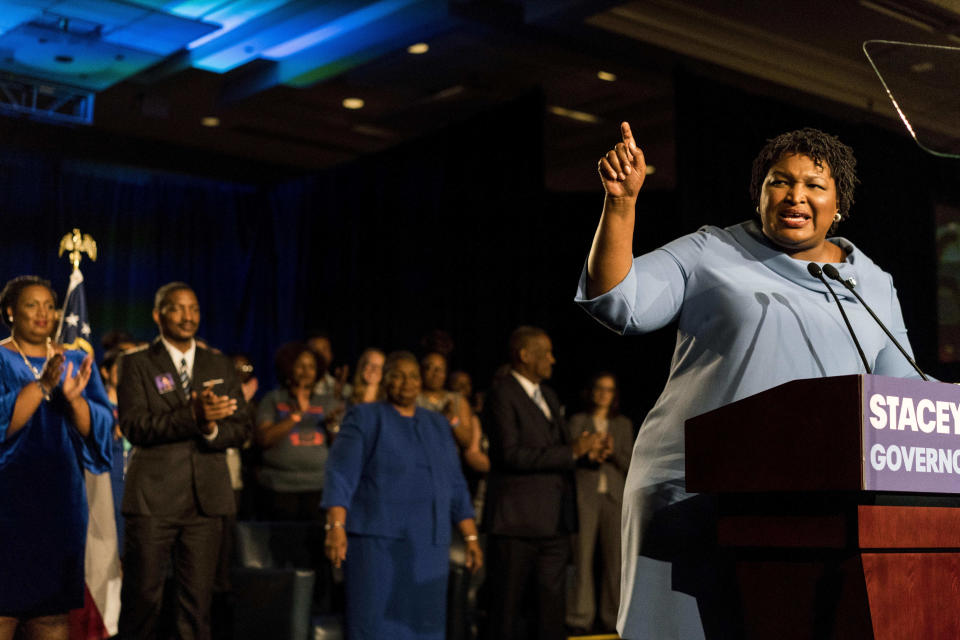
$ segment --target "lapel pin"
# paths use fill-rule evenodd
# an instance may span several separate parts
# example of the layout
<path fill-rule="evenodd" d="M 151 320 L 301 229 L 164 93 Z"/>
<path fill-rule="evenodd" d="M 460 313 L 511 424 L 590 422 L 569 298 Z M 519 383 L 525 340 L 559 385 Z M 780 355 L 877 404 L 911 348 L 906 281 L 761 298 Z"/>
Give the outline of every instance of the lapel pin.
<path fill-rule="evenodd" d="M 167 373 L 155 377 L 155 384 L 159 393 L 163 394 L 174 391 L 176 388 L 172 374 Z"/>

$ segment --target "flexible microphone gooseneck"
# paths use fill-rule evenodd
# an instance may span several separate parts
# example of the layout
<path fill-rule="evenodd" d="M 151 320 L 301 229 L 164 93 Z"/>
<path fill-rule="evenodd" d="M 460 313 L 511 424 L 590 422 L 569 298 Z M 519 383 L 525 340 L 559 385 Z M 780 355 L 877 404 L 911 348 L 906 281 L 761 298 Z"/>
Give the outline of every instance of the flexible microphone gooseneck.
<path fill-rule="evenodd" d="M 916 370 L 923 380 L 929 380 L 911 357 L 891 333 L 884 324 L 854 288 L 854 283 L 843 280 L 838 271 L 832 264 L 825 264 L 822 269 L 822 272 L 832 279 L 837 280 L 847 288 L 859 301 L 903 355 L 912 367 Z"/>
<path fill-rule="evenodd" d="M 839 299 L 832 287 L 823 276 L 823 271 L 819 265 L 811 261 L 807 266 L 808 272 L 814 277 L 822 281 L 829 290 L 839 309 L 842 317 L 851 336 L 865 368 L 867 374 L 871 374 L 871 370 L 864 353 Z"/>

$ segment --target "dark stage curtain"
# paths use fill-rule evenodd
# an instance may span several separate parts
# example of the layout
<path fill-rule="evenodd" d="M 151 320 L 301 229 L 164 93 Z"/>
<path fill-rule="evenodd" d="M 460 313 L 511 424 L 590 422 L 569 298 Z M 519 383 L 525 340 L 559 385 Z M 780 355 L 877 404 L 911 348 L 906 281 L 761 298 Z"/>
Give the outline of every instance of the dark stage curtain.
<path fill-rule="evenodd" d="M 195 288 L 201 303 L 201 337 L 225 351 L 248 350 L 268 353 L 273 347 L 272 335 L 294 335 L 298 305 L 283 297 L 285 291 L 264 279 L 264 272 L 278 270 L 280 264 L 269 255 L 282 217 L 270 215 L 268 198 L 261 187 L 188 177 L 136 168 L 87 163 L 75 159 L 45 157 L 21 151 L 0 154 L 0 207 L 4 221 L 0 270 L 3 280 L 18 274 L 35 273 L 50 278 L 62 297 L 71 269 L 65 258 L 56 258 L 60 237 L 75 226 L 95 237 L 100 249 L 97 262 L 82 261 L 95 342 L 109 329 L 128 329 L 141 339 L 152 339 L 157 333 L 151 317 L 153 291 L 164 282 L 183 279 Z M 288 313 L 279 314 L 274 311 L 283 304 Z"/>
<path fill-rule="evenodd" d="M 275 183 L 210 179 L 80 158 L 75 154 L 38 153 L 0 146 L 0 278 L 32 272 L 52 278 L 57 291 L 64 292 L 70 267 L 55 255 L 60 237 L 76 225 L 99 240 L 101 259 L 83 264 L 95 332 L 124 327 L 145 340 L 157 334 L 150 317 L 154 289 L 168 280 L 184 279 L 197 289 L 203 312 L 200 335 L 227 352 L 245 351 L 253 357 L 263 389 L 273 386 L 272 354 L 283 341 L 302 338 L 308 329 L 323 328 L 332 334 L 338 362 L 352 364 L 363 347 L 418 349 L 420 337 L 433 328 L 449 330 L 457 343 L 451 366 L 470 370 L 481 389 L 507 357 L 505 343 L 510 330 L 520 323 L 538 324 L 553 334 L 558 362 L 553 383 L 574 411 L 577 393 L 593 370 L 609 367 L 622 376 L 624 410 L 639 420 L 663 387 L 675 338 L 671 327 L 639 339 L 624 339 L 608 332 L 573 305 L 572 298 L 602 205 L 602 188 L 590 193 L 546 193 L 543 184 L 543 95 L 532 89 L 528 94 L 388 150 L 318 174 Z M 652 249 L 703 224 L 729 225 L 755 214 L 748 195 L 751 159 L 769 136 L 809 124 L 835 133 L 856 149 L 862 180 L 852 218 L 841 230 L 895 277 L 918 360 L 937 374 L 936 364 L 935 265 L 932 201 L 958 202 L 949 179 L 957 170 L 923 154 L 906 136 L 843 113 L 762 97 L 681 71 L 676 75 L 678 190 L 674 193 L 643 192 L 635 242 L 637 252 Z M 583 171 L 593 174 L 603 148 L 583 161 Z M 611 146 L 619 138 L 616 123 L 609 123 Z"/>
<path fill-rule="evenodd" d="M 230 182 L 0 147 L 0 206 L 4 219 L 0 272 L 4 280 L 17 274 L 37 273 L 53 279 L 56 290 L 64 292 L 70 267 L 55 255 L 60 237 L 75 226 L 95 237 L 101 247 L 98 262 L 83 261 L 95 338 L 111 328 L 125 328 L 144 340 L 157 335 L 150 314 L 154 289 L 170 280 L 187 280 L 198 293 L 203 314 L 200 335 L 226 352 L 246 351 L 254 358 L 263 389 L 273 384 L 272 355 L 279 343 L 300 338 L 312 327 L 330 331 L 339 360 L 352 364 L 361 349 L 371 344 L 386 349 L 417 348 L 421 335 L 436 327 L 451 331 L 457 344 L 453 365 L 480 372 L 479 387 L 506 356 L 505 341 L 511 327 L 522 322 L 556 324 L 557 310 L 570 306 L 576 273 L 566 278 L 563 298 L 551 298 L 558 267 L 543 239 L 556 237 L 555 225 L 563 223 L 545 210 L 542 149 L 543 97 L 535 91 L 419 139 L 314 176 L 273 184 Z"/>

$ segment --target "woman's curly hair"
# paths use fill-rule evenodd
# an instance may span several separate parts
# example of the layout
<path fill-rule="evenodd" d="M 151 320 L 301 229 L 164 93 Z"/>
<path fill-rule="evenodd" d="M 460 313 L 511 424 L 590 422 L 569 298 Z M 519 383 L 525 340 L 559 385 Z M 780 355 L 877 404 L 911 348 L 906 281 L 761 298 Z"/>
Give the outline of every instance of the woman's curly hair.
<path fill-rule="evenodd" d="M 856 175 L 856 161 L 851 148 L 843 143 L 836 137 L 819 130 L 809 127 L 785 133 L 767 141 L 753 162 L 750 190 L 751 197 L 754 203 L 759 203 L 763 184 L 769 170 L 784 154 L 799 154 L 808 156 L 819 166 L 827 165 L 836 184 L 838 210 L 842 220 L 848 219 L 854 200 L 854 190 L 859 181 Z"/>
<path fill-rule="evenodd" d="M 288 387 L 292 385 L 293 381 L 293 372 L 296 362 L 302 354 L 307 353 L 314 358 L 317 368 L 317 376 L 321 368 L 322 358 L 310 349 L 308 345 L 302 342 L 288 342 L 280 346 L 276 352 L 274 361 L 278 382 Z"/>

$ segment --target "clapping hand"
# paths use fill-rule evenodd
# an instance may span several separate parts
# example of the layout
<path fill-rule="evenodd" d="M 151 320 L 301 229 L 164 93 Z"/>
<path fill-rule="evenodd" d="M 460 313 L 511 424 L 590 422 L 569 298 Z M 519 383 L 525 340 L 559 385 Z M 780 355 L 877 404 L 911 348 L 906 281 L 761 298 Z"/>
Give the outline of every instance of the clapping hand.
<path fill-rule="evenodd" d="M 62 385 L 62 389 L 65 399 L 69 402 L 73 402 L 80 398 L 83 391 L 87 385 L 91 376 L 92 371 L 93 355 L 88 353 L 74 375 L 72 362 L 68 362 L 66 373 Z M 51 360 L 58 357 L 61 359 L 61 368 L 62 366 L 63 354 L 56 354 Z"/>
<path fill-rule="evenodd" d="M 195 391 L 191 392 L 191 396 L 194 402 L 194 413 L 198 420 L 202 420 L 206 425 L 210 426 L 207 432 L 213 432 L 212 424 L 219 420 L 232 416 L 237 410 L 237 400 L 227 395 L 221 396 L 215 394 L 211 389 L 207 388 L 199 394 Z"/>
<path fill-rule="evenodd" d="M 212 422 L 232 416 L 237 411 L 237 400 L 227 395 L 217 395 L 210 389 L 205 389 L 200 395 L 200 399 L 204 417 L 207 421 Z"/>
<path fill-rule="evenodd" d="M 583 431 L 573 443 L 573 451 L 575 458 L 580 458 L 584 455 L 590 455 L 593 460 L 593 452 L 598 445 L 600 437 L 598 433 Z"/>
<path fill-rule="evenodd" d="M 594 448 L 592 448 L 588 455 L 590 460 L 596 462 L 604 462 L 613 452 L 613 437 L 608 433 L 603 435 L 598 435 Z"/>
<path fill-rule="evenodd" d="M 46 392 L 52 391 L 60 383 L 65 357 L 62 350 L 53 354 L 47 361 L 41 373 L 38 381 Z"/>
<path fill-rule="evenodd" d="M 622 142 L 618 143 L 599 160 L 598 169 L 604 189 L 609 197 L 635 200 L 645 179 L 646 171 L 646 165 L 643 153 L 637 146 L 628 122 L 622 122 L 621 127 Z"/>

